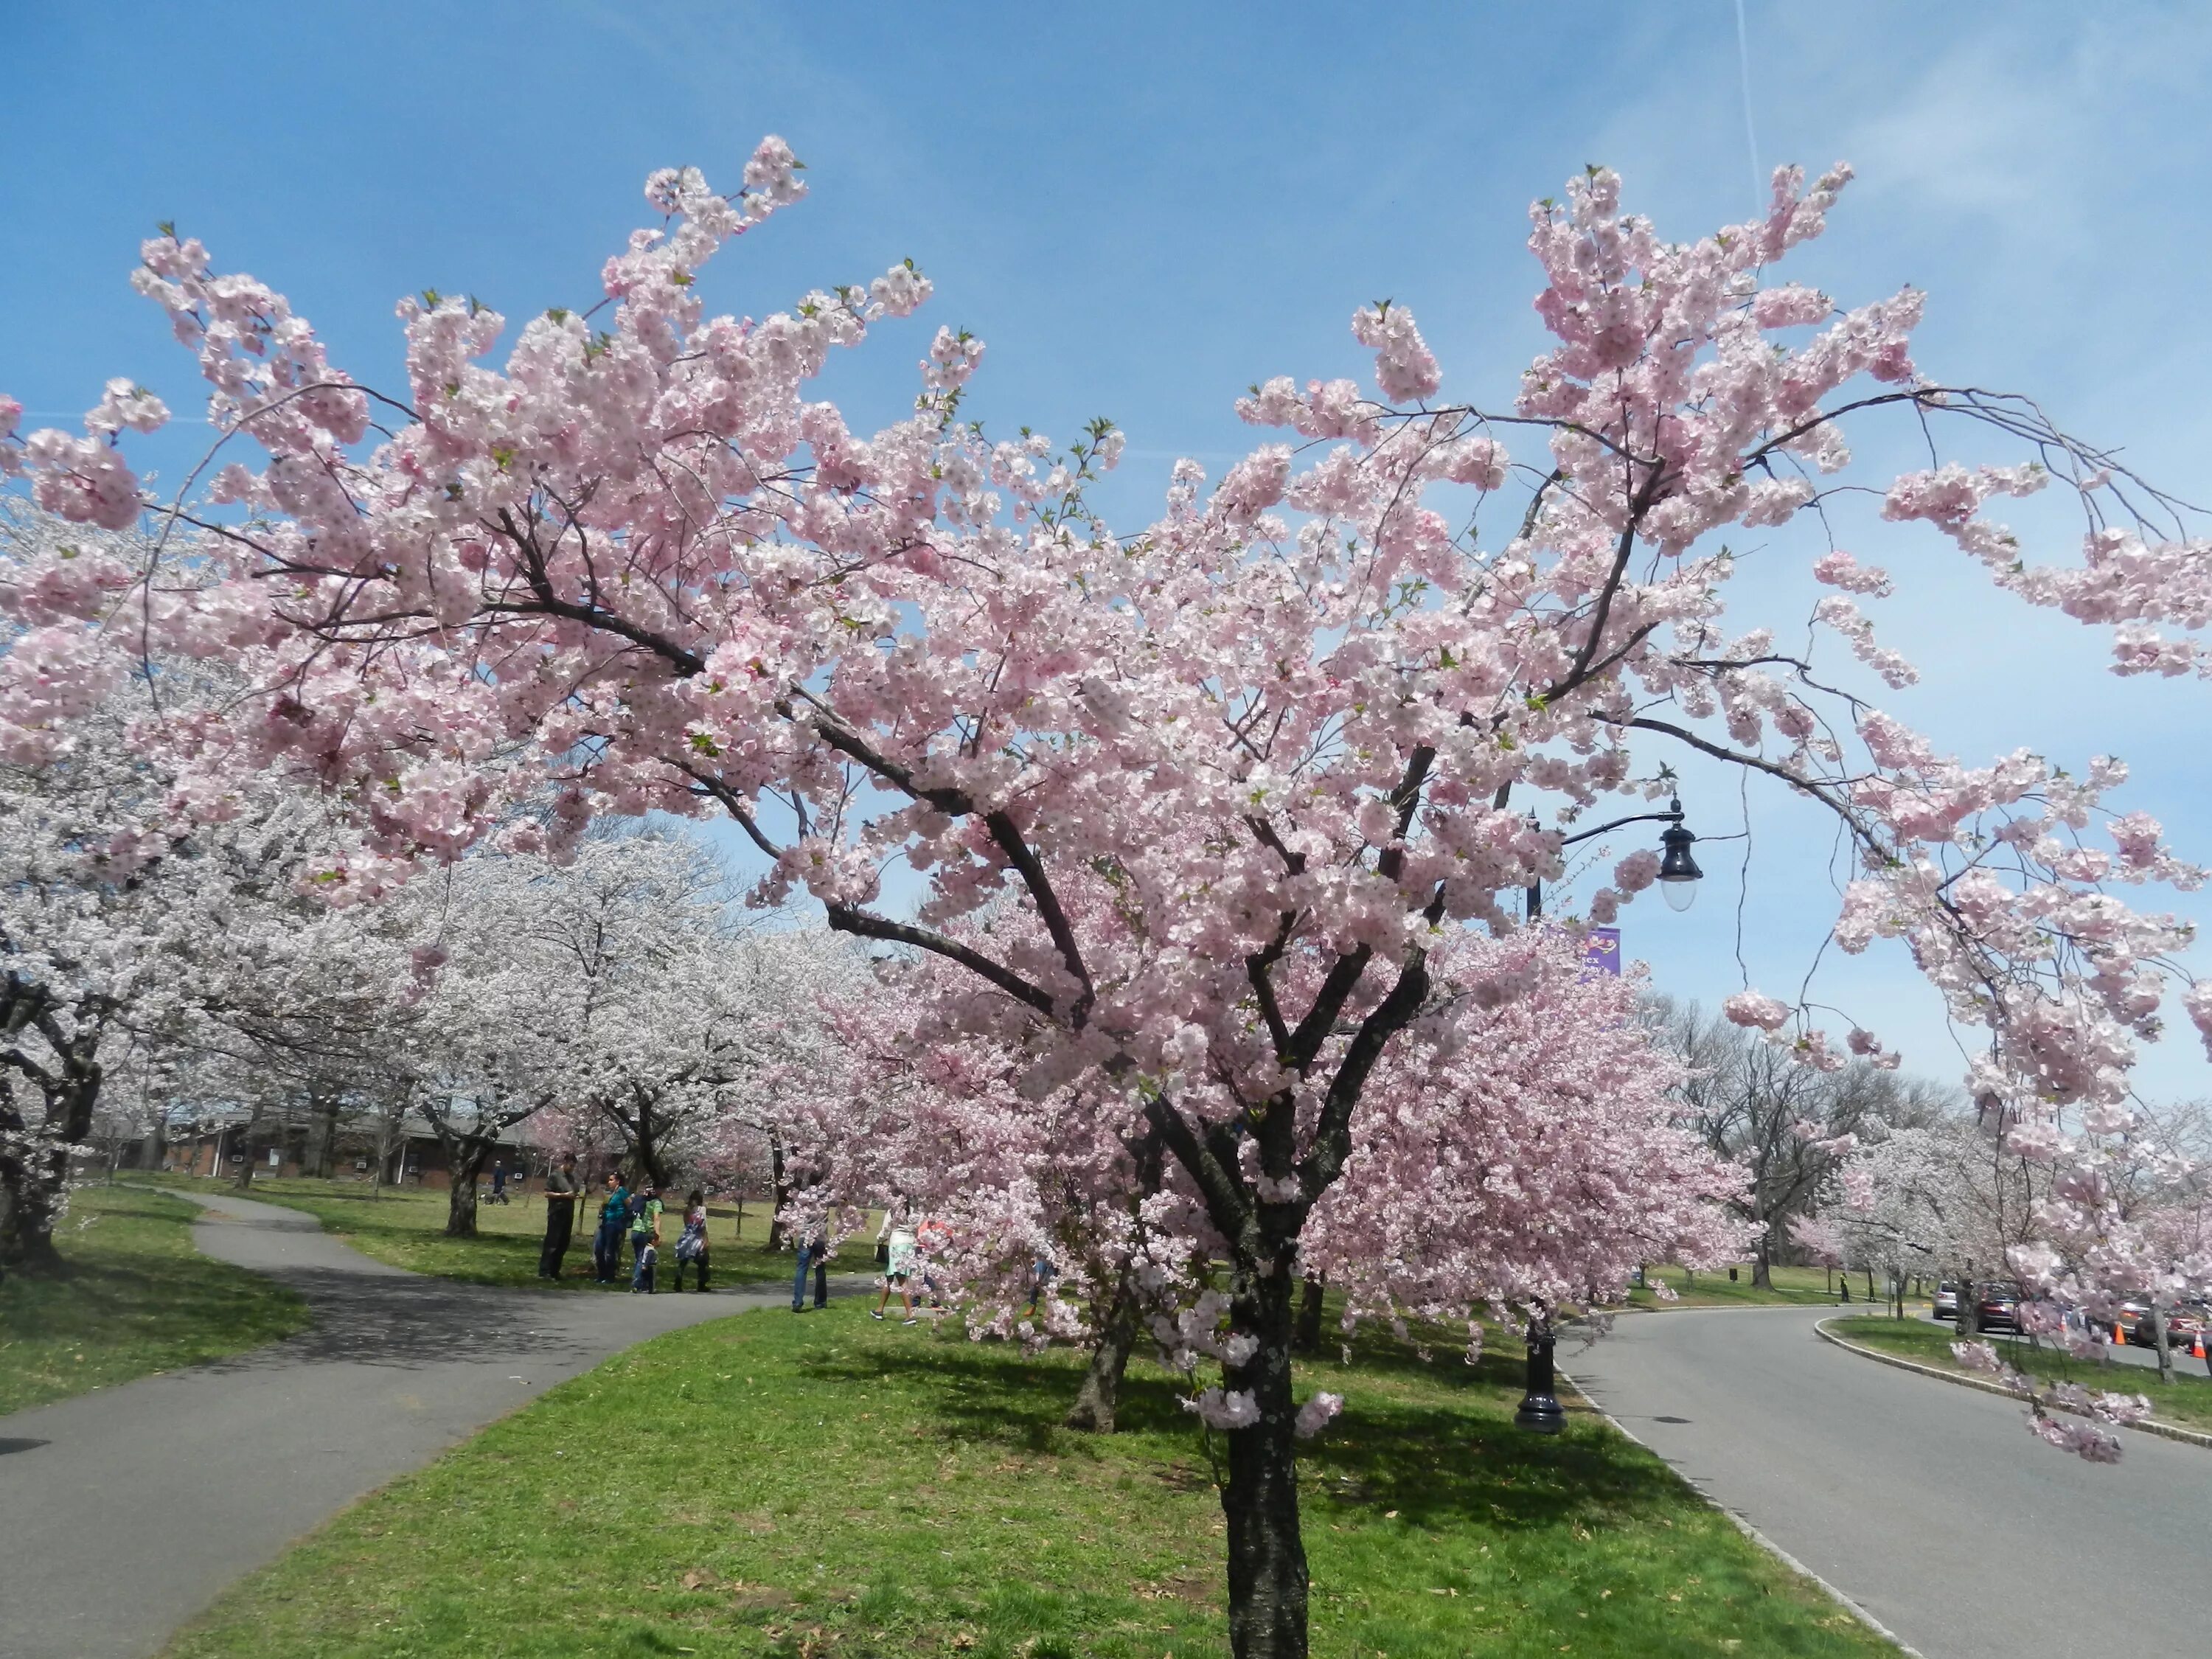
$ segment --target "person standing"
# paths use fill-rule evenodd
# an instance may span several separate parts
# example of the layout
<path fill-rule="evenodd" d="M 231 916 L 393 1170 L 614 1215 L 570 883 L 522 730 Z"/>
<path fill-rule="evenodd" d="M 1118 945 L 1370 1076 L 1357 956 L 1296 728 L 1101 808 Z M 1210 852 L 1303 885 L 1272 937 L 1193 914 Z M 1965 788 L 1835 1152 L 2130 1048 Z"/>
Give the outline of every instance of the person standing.
<path fill-rule="evenodd" d="M 507 1174 L 502 1159 L 495 1162 L 492 1175 L 492 1188 L 490 1202 L 494 1204 L 503 1205 L 508 1202 L 506 1194 Z"/>
<path fill-rule="evenodd" d="M 805 1312 L 805 1296 L 810 1267 L 814 1278 L 813 1307 L 817 1310 L 825 1308 L 828 1297 L 826 1266 L 829 1251 L 826 1238 L 826 1217 L 818 1217 L 799 1224 L 793 1237 L 796 1261 L 792 1306 L 794 1314 Z"/>
<path fill-rule="evenodd" d="M 611 1170 L 605 1178 L 606 1191 L 599 1210 L 593 1253 L 596 1281 L 607 1285 L 616 1282 L 619 1273 L 622 1243 L 629 1224 L 630 1197 L 618 1170 Z"/>
<path fill-rule="evenodd" d="M 547 1221 L 538 1276 L 554 1280 L 560 1279 L 562 1260 L 572 1239 L 575 1209 L 580 1190 L 575 1172 L 577 1160 L 574 1152 L 565 1153 L 558 1164 L 546 1177 Z"/>
<path fill-rule="evenodd" d="M 902 1297 L 905 1326 L 917 1323 L 910 1282 L 915 1270 L 918 1243 L 912 1206 L 908 1200 L 900 1198 L 886 1211 L 878 1239 L 886 1244 L 884 1282 L 878 1308 L 870 1311 L 870 1317 L 881 1321 L 894 1287 Z"/>
<path fill-rule="evenodd" d="M 693 1188 L 687 1196 L 682 1231 L 676 1246 L 675 1291 L 681 1293 L 686 1263 L 696 1266 L 696 1288 L 701 1293 L 708 1290 L 709 1255 L 708 1232 L 708 1215 L 701 1189 Z"/>
<path fill-rule="evenodd" d="M 665 1208 L 654 1187 L 647 1182 L 635 1202 L 629 1230 L 634 1258 L 631 1290 L 651 1293 L 653 1289 L 653 1265 L 656 1261 L 661 1218 Z"/>

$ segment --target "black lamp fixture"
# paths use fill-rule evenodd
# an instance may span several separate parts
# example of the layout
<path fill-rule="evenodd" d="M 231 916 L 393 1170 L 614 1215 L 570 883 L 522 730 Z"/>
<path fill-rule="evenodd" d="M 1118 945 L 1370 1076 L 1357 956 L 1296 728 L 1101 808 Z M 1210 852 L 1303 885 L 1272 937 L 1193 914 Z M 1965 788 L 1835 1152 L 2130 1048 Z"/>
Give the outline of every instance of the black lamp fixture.
<path fill-rule="evenodd" d="M 1561 847 L 1567 847 L 1635 823 L 1658 822 L 1668 824 L 1661 837 L 1662 854 L 1657 879 L 1666 903 L 1674 912 L 1686 912 L 1694 902 L 1697 884 L 1703 874 L 1691 850 L 1698 837 L 1684 826 L 1684 812 L 1677 796 L 1665 811 L 1624 817 L 1562 838 Z M 1541 915 L 1541 890 L 1540 882 L 1531 882 L 1527 888 L 1526 915 L 1531 921 Z"/>
<path fill-rule="evenodd" d="M 1698 838 L 1683 825 L 1681 808 L 1678 798 L 1670 802 L 1671 825 L 1660 836 L 1663 849 L 1658 879 L 1665 902 L 1670 908 L 1679 913 L 1686 911 L 1694 901 L 1697 884 L 1703 877 L 1691 849 Z"/>

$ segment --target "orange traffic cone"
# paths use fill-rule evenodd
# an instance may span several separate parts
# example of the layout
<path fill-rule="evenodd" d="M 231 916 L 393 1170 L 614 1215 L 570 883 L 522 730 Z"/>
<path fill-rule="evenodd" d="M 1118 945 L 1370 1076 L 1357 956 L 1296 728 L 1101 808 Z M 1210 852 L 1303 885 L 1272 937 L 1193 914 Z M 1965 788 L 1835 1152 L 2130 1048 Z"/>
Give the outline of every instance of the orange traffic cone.
<path fill-rule="evenodd" d="M 2203 1336 L 2200 1331 L 2193 1339 L 2191 1352 L 2191 1357 L 2201 1360 L 2206 1358 Z"/>
<path fill-rule="evenodd" d="M 2113 1327 L 2112 1345 L 2123 1347 L 2128 1344 L 2124 1327 L 2116 1320 Z"/>

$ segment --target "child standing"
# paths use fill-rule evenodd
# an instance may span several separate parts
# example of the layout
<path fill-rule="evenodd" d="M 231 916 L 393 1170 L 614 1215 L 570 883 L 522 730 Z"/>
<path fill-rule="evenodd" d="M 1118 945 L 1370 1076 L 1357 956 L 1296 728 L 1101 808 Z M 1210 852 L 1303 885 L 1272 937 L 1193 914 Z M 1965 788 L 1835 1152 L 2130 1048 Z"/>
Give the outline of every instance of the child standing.
<path fill-rule="evenodd" d="M 701 1189 L 693 1188 L 687 1196 L 683 1230 L 676 1246 L 675 1291 L 681 1293 L 686 1263 L 696 1265 L 696 1290 L 704 1293 L 708 1288 L 709 1255 L 707 1224 L 708 1217 Z"/>
<path fill-rule="evenodd" d="M 655 1189 L 650 1183 L 644 1185 L 630 1220 L 634 1264 L 631 1290 L 635 1292 L 653 1293 L 660 1221 L 665 1207 Z"/>

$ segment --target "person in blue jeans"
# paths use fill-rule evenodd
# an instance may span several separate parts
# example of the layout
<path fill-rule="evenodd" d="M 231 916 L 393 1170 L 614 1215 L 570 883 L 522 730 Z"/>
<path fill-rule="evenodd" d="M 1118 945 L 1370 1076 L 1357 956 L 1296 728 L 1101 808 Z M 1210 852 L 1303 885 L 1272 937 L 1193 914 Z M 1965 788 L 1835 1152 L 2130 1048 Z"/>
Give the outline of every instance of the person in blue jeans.
<path fill-rule="evenodd" d="M 606 1194 L 599 1213 L 599 1224 L 593 1243 L 595 1279 L 601 1283 L 616 1283 L 620 1277 L 623 1242 L 629 1229 L 629 1195 L 617 1171 L 611 1171 L 605 1178 Z"/>
<path fill-rule="evenodd" d="M 794 1314 L 805 1311 L 806 1285 L 810 1267 L 814 1274 L 814 1308 L 819 1310 L 827 1307 L 827 1243 L 821 1230 L 822 1224 L 817 1222 L 810 1231 L 794 1238 L 796 1262 L 792 1308 Z"/>

